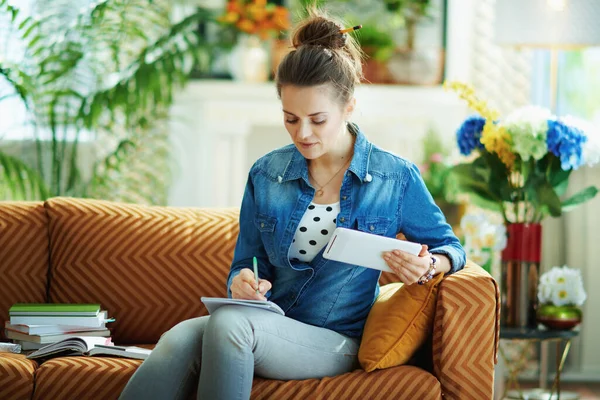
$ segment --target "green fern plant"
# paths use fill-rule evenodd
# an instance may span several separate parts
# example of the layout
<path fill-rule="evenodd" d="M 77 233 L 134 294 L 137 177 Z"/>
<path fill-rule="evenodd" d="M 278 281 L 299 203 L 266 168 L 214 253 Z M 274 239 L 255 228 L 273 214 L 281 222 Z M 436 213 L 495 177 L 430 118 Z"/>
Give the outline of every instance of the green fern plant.
<path fill-rule="evenodd" d="M 0 76 L 12 90 L 6 94 L 0 93 L 0 111 L 3 99 L 16 96 L 25 108 L 31 134 L 29 151 L 17 152 L 2 145 L 0 132 L 0 199 L 43 199 L 54 196 L 98 197 L 142 203 L 164 204 L 170 179 L 171 164 L 166 123 L 174 89 L 185 84 L 193 66 L 206 67 L 209 49 L 196 29 L 200 21 L 214 21 L 214 16 L 200 7 L 180 21 L 173 24 L 171 0 L 98 0 L 80 9 L 82 0 L 44 0 L 35 2 L 33 16 L 22 17 L 20 11 L 6 0 L 0 0 L 0 15 L 9 20 L 9 33 L 25 45 L 24 59 L 16 61 L 0 57 Z M 93 154 L 82 154 L 84 142 L 88 150 L 93 143 Z M 81 166 L 83 160 L 93 168 Z"/>

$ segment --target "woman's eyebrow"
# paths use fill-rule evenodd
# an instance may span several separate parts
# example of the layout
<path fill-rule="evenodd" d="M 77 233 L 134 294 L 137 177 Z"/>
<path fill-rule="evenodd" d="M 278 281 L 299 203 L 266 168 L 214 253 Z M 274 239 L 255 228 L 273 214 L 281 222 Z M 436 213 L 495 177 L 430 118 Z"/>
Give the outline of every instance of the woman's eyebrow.
<path fill-rule="evenodd" d="M 310 117 L 315 116 L 321 114 L 325 114 L 328 112 L 317 112 L 315 113 L 309 114 Z M 288 111 L 284 110 L 283 111 L 284 113 L 289 114 L 295 117 L 296 117 L 296 115 Z"/>

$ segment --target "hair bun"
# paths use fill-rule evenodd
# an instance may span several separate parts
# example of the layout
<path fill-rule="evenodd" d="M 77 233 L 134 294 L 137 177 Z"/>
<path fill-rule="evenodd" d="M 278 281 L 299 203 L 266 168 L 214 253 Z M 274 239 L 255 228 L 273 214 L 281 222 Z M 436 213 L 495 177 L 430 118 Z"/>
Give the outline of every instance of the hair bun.
<path fill-rule="evenodd" d="M 343 34 L 339 31 L 343 28 L 338 23 L 322 16 L 317 15 L 313 15 L 298 26 L 292 39 L 292 44 L 295 49 L 301 46 L 321 46 L 325 48 L 334 50 L 344 48 L 346 44 L 347 34 Z"/>

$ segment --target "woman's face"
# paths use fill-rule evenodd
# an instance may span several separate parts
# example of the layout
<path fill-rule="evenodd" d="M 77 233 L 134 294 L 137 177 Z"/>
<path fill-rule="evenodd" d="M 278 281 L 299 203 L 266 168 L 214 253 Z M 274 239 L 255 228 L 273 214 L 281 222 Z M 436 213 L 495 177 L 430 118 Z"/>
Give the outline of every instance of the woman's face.
<path fill-rule="evenodd" d="M 345 145 L 344 137 L 347 133 L 346 128 L 346 122 L 353 110 L 355 102 L 354 97 L 344 106 L 334 97 L 331 86 L 327 84 L 318 86 L 303 87 L 288 85 L 283 86 L 281 90 L 281 98 L 283 109 L 284 124 L 298 150 L 306 159 L 313 160 L 331 152 L 335 153 L 339 149 Z"/>

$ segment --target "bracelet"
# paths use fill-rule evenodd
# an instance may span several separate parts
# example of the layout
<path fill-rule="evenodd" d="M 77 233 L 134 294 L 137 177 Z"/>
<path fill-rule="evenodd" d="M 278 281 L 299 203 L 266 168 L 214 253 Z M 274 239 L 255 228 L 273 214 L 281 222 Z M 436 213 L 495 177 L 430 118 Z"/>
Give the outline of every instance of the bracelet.
<path fill-rule="evenodd" d="M 437 257 L 433 256 L 431 256 L 430 268 L 429 269 L 418 281 L 417 283 L 420 285 L 424 285 L 424 284 L 429 282 L 433 277 L 435 273 L 437 266 Z"/>

